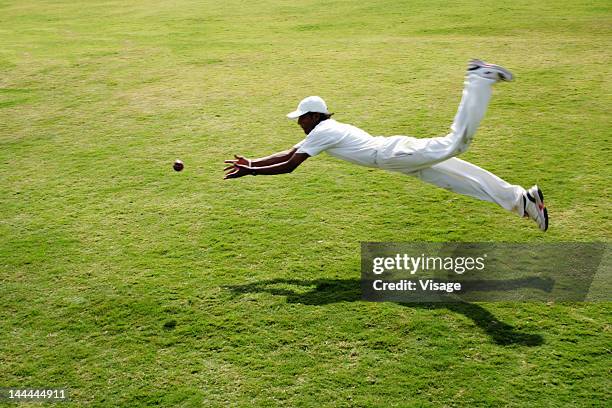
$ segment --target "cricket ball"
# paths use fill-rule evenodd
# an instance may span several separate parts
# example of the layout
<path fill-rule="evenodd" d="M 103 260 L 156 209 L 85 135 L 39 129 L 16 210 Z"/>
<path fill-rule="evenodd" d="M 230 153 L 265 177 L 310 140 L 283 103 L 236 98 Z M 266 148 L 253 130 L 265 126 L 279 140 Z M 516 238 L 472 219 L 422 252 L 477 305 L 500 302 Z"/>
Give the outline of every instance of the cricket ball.
<path fill-rule="evenodd" d="M 178 172 L 182 171 L 184 167 L 184 163 L 180 160 L 178 159 L 174 161 L 173 168 L 173 169 Z"/>

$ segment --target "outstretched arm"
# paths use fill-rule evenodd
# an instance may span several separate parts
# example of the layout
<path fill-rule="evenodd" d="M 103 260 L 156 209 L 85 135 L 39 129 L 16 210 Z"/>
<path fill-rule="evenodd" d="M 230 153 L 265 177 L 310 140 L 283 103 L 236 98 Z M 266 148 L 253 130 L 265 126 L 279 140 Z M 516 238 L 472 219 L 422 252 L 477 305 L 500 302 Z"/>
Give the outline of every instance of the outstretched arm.
<path fill-rule="evenodd" d="M 263 167 L 285 162 L 289 160 L 297 150 L 296 148 L 291 148 L 291 149 L 260 158 L 251 160 L 251 164 L 250 167 Z"/>
<path fill-rule="evenodd" d="M 292 152 L 291 156 L 285 161 L 267 165 L 261 165 L 263 161 L 258 161 L 256 166 L 246 164 L 241 162 L 241 158 L 234 161 L 227 161 L 225 163 L 232 162 L 232 165 L 225 168 L 225 171 L 230 171 L 225 175 L 224 179 L 237 178 L 247 175 L 273 175 L 289 173 L 291 172 L 310 156 L 305 153 L 295 153 L 296 149 L 294 148 L 287 152 Z M 267 157 L 259 160 L 276 160 L 278 158 L 270 159 L 271 155 Z"/>
<path fill-rule="evenodd" d="M 238 164 L 245 165 L 251 167 L 263 167 L 285 162 L 288 161 L 297 149 L 296 148 L 292 148 L 287 150 L 280 152 L 264 157 L 256 159 L 249 159 L 243 156 L 238 155 L 234 155 L 235 159 L 233 160 L 225 160 L 225 163 L 230 164 Z"/>

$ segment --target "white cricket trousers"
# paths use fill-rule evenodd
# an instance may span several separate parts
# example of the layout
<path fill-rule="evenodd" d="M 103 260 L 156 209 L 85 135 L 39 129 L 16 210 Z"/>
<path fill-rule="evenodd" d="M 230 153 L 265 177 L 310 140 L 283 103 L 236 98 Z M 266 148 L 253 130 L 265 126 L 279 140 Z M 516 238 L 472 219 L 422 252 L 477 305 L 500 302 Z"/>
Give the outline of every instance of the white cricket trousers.
<path fill-rule="evenodd" d="M 510 184 L 493 174 L 475 165 L 454 157 L 466 151 L 487 109 L 495 81 L 470 73 L 466 78 L 461 101 L 449 134 L 443 137 L 421 139 L 405 136 L 394 136 L 389 138 L 383 149 L 379 151 L 377 162 L 380 168 L 410 175 L 432 184 L 454 192 L 497 204 L 507 210 L 523 215 L 522 197 L 525 191 L 521 186 Z"/>

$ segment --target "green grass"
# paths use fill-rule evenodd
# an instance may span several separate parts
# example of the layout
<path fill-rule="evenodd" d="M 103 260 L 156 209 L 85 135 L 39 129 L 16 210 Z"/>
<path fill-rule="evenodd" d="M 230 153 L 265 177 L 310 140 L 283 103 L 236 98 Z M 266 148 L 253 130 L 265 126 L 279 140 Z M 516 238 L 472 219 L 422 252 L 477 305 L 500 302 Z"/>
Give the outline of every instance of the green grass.
<path fill-rule="evenodd" d="M 611 6 L 607 1 L 471 2 L 416 1 L 336 2 L 309 1 L 161 1 L 0 1 L 0 386 L 68 386 L 74 406 L 550 406 L 603 406 L 610 397 L 611 303 L 412 305 L 359 301 L 359 242 L 364 241 L 493 241 L 512 242 L 611 241 L 610 91 Z M 353 166 L 324 155 L 311 159 L 291 175 L 222 181 L 222 161 L 236 152 L 255 157 L 288 148 L 302 138 L 300 128 L 283 117 L 307 94 L 323 95 L 338 120 L 352 123 L 374 134 L 444 135 L 459 102 L 465 62 L 476 55 L 506 65 L 517 74 L 517 82 L 498 86 L 485 120 L 465 158 L 518 185 L 541 184 L 552 216 L 550 232 L 542 235 L 533 224 L 491 205 L 434 188 L 406 176 Z M 172 161 L 178 157 L 187 165 L 182 173 L 172 172 Z"/>

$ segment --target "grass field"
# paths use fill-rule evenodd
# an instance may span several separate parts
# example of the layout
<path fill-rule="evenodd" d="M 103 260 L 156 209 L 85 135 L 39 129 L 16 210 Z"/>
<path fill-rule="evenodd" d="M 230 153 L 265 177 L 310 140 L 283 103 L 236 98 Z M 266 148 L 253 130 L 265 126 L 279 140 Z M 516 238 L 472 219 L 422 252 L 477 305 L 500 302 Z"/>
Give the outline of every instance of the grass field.
<path fill-rule="evenodd" d="M 610 398 L 611 303 L 493 303 L 420 305 L 362 302 L 359 289 L 361 241 L 489 241 L 510 242 L 611 241 L 610 141 L 612 6 L 606 1 L 445 2 L 441 1 L 216 1 L 0 1 L 0 387 L 67 386 L 74 406 L 550 406 L 606 406 Z M 550 231 L 543 235 L 534 225 L 490 204 L 449 193 L 405 176 L 359 167 L 322 155 L 309 160 L 291 175 L 222 181 L 223 160 L 237 152 L 254 158 L 288 148 L 302 138 L 301 129 L 283 117 L 307 94 L 323 96 L 338 120 L 354 124 L 376 135 L 434 136 L 446 133 L 459 101 L 465 64 L 473 56 L 509 66 L 517 76 L 516 82 L 497 86 L 485 120 L 465 158 L 514 183 L 529 186 L 537 181 L 546 193 L 551 219 Z M 182 174 L 171 170 L 175 157 L 187 164 Z"/>

